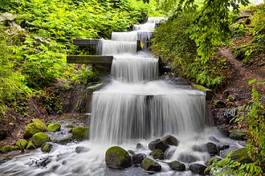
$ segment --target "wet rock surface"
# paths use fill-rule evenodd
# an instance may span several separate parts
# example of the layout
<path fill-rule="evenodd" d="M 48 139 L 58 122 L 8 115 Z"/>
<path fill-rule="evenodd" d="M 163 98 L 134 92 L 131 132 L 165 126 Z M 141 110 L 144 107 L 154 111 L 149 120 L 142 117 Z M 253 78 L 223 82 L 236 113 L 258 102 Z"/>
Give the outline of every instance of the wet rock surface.
<path fill-rule="evenodd" d="M 128 152 L 122 148 L 118 146 L 113 146 L 106 151 L 105 156 L 105 160 L 106 164 L 109 168 L 116 169 L 123 169 L 131 166 L 132 163 L 131 158 Z"/>
<path fill-rule="evenodd" d="M 197 174 L 204 175 L 204 172 L 206 168 L 206 166 L 201 164 L 195 163 L 193 165 L 192 163 L 189 167 L 189 168 L 193 173 Z"/>
<path fill-rule="evenodd" d="M 153 141 L 148 144 L 148 148 L 151 150 L 159 149 L 163 151 L 167 150 L 169 147 L 170 146 L 164 143 L 164 142 L 159 139 L 157 139 Z"/>
<path fill-rule="evenodd" d="M 141 164 L 141 168 L 142 168 L 147 171 L 152 171 L 157 172 L 161 171 L 162 168 L 160 164 L 153 160 L 149 158 L 145 158 L 142 162 Z"/>
<path fill-rule="evenodd" d="M 182 163 L 178 161 L 173 161 L 169 163 L 168 162 L 169 167 L 173 170 L 178 171 L 185 171 L 186 169 L 185 164 Z"/>

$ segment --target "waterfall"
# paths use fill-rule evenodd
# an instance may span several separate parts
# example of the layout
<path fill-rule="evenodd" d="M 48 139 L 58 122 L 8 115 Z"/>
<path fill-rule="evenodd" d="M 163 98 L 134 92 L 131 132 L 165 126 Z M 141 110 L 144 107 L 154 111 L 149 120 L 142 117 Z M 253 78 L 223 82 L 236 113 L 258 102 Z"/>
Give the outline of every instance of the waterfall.
<path fill-rule="evenodd" d="M 158 59 L 147 51 L 141 52 L 137 52 L 137 40 L 144 42 L 150 40 L 154 29 L 157 23 L 165 19 L 156 17 L 148 19 L 147 23 L 134 25 L 134 31 L 130 32 L 113 32 L 111 40 L 102 40 L 102 50 L 103 55 L 113 55 L 114 57 L 111 70 L 112 80 L 107 86 L 93 93 L 92 110 L 92 116 L 90 134 L 90 139 L 98 143 L 111 144 L 116 144 L 129 143 L 135 140 L 149 139 L 162 136 L 168 133 L 173 134 L 195 133 L 200 132 L 205 128 L 207 120 L 205 114 L 205 94 L 199 91 L 180 86 L 177 87 L 166 82 L 158 79 Z"/>

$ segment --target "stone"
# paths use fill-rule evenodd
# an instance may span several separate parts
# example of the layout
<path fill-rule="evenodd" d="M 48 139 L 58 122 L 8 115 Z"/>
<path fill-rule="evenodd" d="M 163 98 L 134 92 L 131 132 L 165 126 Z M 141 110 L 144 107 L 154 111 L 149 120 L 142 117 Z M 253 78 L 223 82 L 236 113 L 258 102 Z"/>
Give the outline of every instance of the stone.
<path fill-rule="evenodd" d="M 142 168 L 147 171 L 152 171 L 157 172 L 161 171 L 162 168 L 160 164 L 153 160 L 149 158 L 145 158 L 142 162 L 141 164 L 141 168 Z"/>
<path fill-rule="evenodd" d="M 159 149 L 163 151 L 163 152 L 169 148 L 169 145 L 168 145 L 164 143 L 159 139 L 155 139 L 157 140 L 152 141 L 148 144 L 148 148 L 151 150 Z"/>
<path fill-rule="evenodd" d="M 154 149 L 150 154 L 154 159 L 158 159 L 163 160 L 164 158 L 164 152 L 160 149 Z"/>
<path fill-rule="evenodd" d="M 39 132 L 35 134 L 32 136 L 32 141 L 35 146 L 38 147 L 42 146 L 43 144 L 50 141 L 50 139 L 48 135 L 42 132 Z"/>
<path fill-rule="evenodd" d="M 14 21 L 15 20 L 17 16 L 13 14 L 6 12 L 4 14 L 3 12 L 0 16 L 0 22 L 10 21 Z"/>
<path fill-rule="evenodd" d="M 82 153 L 90 151 L 89 150 L 87 147 L 79 146 L 75 148 L 75 152 L 78 153 Z"/>
<path fill-rule="evenodd" d="M 189 168 L 192 172 L 193 173 L 197 174 L 204 175 L 204 172 L 206 168 L 206 166 L 201 164 L 195 163 L 194 163 L 190 165 Z"/>
<path fill-rule="evenodd" d="M 137 164 L 135 165 L 141 164 L 141 163 L 146 157 L 146 155 L 141 153 L 137 154 L 136 154 L 132 156 L 132 160 L 133 164 Z"/>
<path fill-rule="evenodd" d="M 216 100 L 214 103 L 215 108 L 225 108 L 226 106 L 225 102 L 221 100 Z"/>
<path fill-rule="evenodd" d="M 212 100 L 215 95 L 213 91 L 212 90 L 205 87 L 201 85 L 195 84 L 194 85 L 193 83 L 192 88 L 202 91 L 206 93 L 206 100 L 208 101 Z"/>
<path fill-rule="evenodd" d="M 4 140 L 8 135 L 7 131 L 5 130 L 0 130 L 0 140 Z"/>
<path fill-rule="evenodd" d="M 216 144 L 212 143 L 213 142 L 208 142 L 206 145 L 208 153 L 212 156 L 217 155 L 219 155 L 219 150 Z"/>
<path fill-rule="evenodd" d="M 247 138 L 246 131 L 241 129 L 232 129 L 234 130 L 230 130 L 229 133 L 230 133 L 229 136 L 231 139 L 238 140 L 246 140 Z"/>
<path fill-rule="evenodd" d="M 26 148 L 28 144 L 27 140 L 23 139 L 19 139 L 18 141 L 17 139 L 16 146 L 22 151 L 24 151 Z"/>
<path fill-rule="evenodd" d="M 229 95 L 227 98 L 228 101 L 233 102 L 236 100 L 236 96 L 232 95 Z"/>
<path fill-rule="evenodd" d="M 229 148 L 230 147 L 229 144 L 222 144 L 218 146 L 219 151 L 220 150 L 224 150 Z"/>
<path fill-rule="evenodd" d="M 32 141 L 28 141 L 28 143 L 26 147 L 27 150 L 31 150 L 36 149 L 36 147 L 33 143 Z"/>
<path fill-rule="evenodd" d="M 179 161 L 187 163 L 191 163 L 194 162 L 199 161 L 199 158 L 193 155 L 187 153 L 184 153 L 180 154 L 180 156 L 178 158 Z"/>
<path fill-rule="evenodd" d="M 175 139 L 175 137 L 171 135 L 168 135 L 164 137 L 160 140 L 164 143 L 164 144 L 176 146 L 178 146 L 179 142 L 177 139 L 176 137 Z"/>
<path fill-rule="evenodd" d="M 173 170 L 178 171 L 185 171 L 186 169 L 185 164 L 182 163 L 178 161 L 173 161 L 169 163 L 168 162 L 169 167 Z"/>
<path fill-rule="evenodd" d="M 60 131 L 61 127 L 61 125 L 57 123 L 52 123 L 50 124 L 49 124 L 47 128 L 49 132 L 55 132 Z"/>
<path fill-rule="evenodd" d="M 73 139 L 78 140 L 83 140 L 88 138 L 89 134 L 89 129 L 86 127 L 75 127 L 71 129 L 71 132 L 73 136 Z"/>
<path fill-rule="evenodd" d="M 105 160 L 107 167 L 114 169 L 122 169 L 130 167 L 132 165 L 132 161 L 130 156 L 128 152 L 122 148 L 118 146 L 113 146 L 108 149 L 105 154 Z"/>
<path fill-rule="evenodd" d="M 49 143 L 46 143 L 41 146 L 41 151 L 45 153 L 49 153 L 51 150 L 53 146 L 53 145 Z"/>
<path fill-rule="evenodd" d="M 140 149 L 144 149 L 144 147 L 141 143 L 137 143 L 136 145 L 136 149 L 139 150 Z"/>
<path fill-rule="evenodd" d="M 43 132 L 47 131 L 47 127 L 45 123 L 42 120 L 38 119 L 33 119 L 32 122 L 26 125 L 24 134 L 24 138 L 29 138 L 33 136 L 35 134 L 39 132 Z"/>
<path fill-rule="evenodd" d="M 0 153 L 6 153 L 17 150 L 19 148 L 17 146 L 5 145 L 6 146 L 1 146 L 0 149 Z"/>
<path fill-rule="evenodd" d="M 251 163 L 252 161 L 249 155 L 248 154 L 247 148 L 242 148 L 235 150 L 230 153 L 229 154 L 232 160 L 235 161 L 242 163 Z"/>

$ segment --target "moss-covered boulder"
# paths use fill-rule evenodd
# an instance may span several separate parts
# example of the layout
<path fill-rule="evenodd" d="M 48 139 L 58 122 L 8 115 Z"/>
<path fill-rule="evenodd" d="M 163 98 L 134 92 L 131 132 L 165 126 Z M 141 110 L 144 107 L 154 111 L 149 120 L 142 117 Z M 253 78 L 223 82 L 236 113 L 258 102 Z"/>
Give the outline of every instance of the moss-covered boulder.
<path fill-rule="evenodd" d="M 212 100 L 212 99 L 214 96 L 214 94 L 212 90 L 201 85 L 195 84 L 194 85 L 193 83 L 192 88 L 195 89 L 202 91 L 206 93 L 206 100 Z"/>
<path fill-rule="evenodd" d="M 32 141 L 35 146 L 38 147 L 42 146 L 43 144 L 50 141 L 50 139 L 48 135 L 42 132 L 39 132 L 35 134 L 32 136 Z"/>
<path fill-rule="evenodd" d="M 24 151 L 26 148 L 28 144 L 27 140 L 23 139 L 19 139 L 18 141 L 17 139 L 16 146 L 22 151 Z"/>
<path fill-rule="evenodd" d="M 106 164 L 109 168 L 116 169 L 122 169 L 130 167 L 132 165 L 132 161 L 130 156 L 128 152 L 122 148 L 118 146 L 113 146 L 106 151 L 105 156 L 105 160 Z"/>
<path fill-rule="evenodd" d="M 141 164 L 141 163 L 144 159 L 145 157 L 146 159 L 146 155 L 141 153 L 137 153 L 139 154 L 136 154 L 132 156 L 132 160 L 133 164 L 137 165 Z"/>
<path fill-rule="evenodd" d="M 53 146 L 51 145 L 53 144 L 48 143 L 44 143 L 41 147 L 41 151 L 45 153 L 49 153 L 51 150 Z"/>
<path fill-rule="evenodd" d="M 38 119 L 33 119 L 32 122 L 26 125 L 24 134 L 24 138 L 29 138 L 33 136 L 35 134 L 39 132 L 43 132 L 47 131 L 47 127 L 45 123 L 42 120 Z"/>
<path fill-rule="evenodd" d="M 32 141 L 28 141 L 28 143 L 26 147 L 27 150 L 31 150 L 36 149 L 36 147 L 33 143 Z"/>
<path fill-rule="evenodd" d="M 61 125 L 57 123 L 50 123 L 47 128 L 49 132 L 56 132 L 61 130 Z"/>
<path fill-rule="evenodd" d="M 73 139 L 78 140 L 83 140 L 88 138 L 89 136 L 89 129 L 86 127 L 75 127 L 71 129 L 71 134 L 72 132 Z"/>
<path fill-rule="evenodd" d="M 167 135 L 165 136 L 160 140 L 164 143 L 164 144 L 176 146 L 178 146 L 179 142 L 177 138 L 171 135 Z"/>
<path fill-rule="evenodd" d="M 229 131 L 229 136 L 231 139 L 240 140 L 246 140 L 247 138 L 246 131 L 242 129 L 234 129 Z"/>
<path fill-rule="evenodd" d="M 153 150 L 150 154 L 154 159 L 158 159 L 163 160 L 164 158 L 164 152 L 163 151 L 159 149 L 157 149 Z"/>
<path fill-rule="evenodd" d="M 149 158 L 145 158 L 142 162 L 141 164 L 141 168 L 142 168 L 147 171 L 153 171 L 157 172 L 161 171 L 161 167 L 162 168 L 160 164 L 153 160 Z"/>
<path fill-rule="evenodd" d="M 148 144 L 148 148 L 151 150 L 159 149 L 163 151 L 163 152 L 167 150 L 169 147 L 169 145 L 168 145 L 159 139 L 155 139 L 157 140 L 152 141 Z"/>
<path fill-rule="evenodd" d="M 204 165 L 198 163 L 194 163 L 190 165 L 189 168 L 192 172 L 192 173 L 197 174 L 204 175 L 204 173 L 207 167 Z"/>
<path fill-rule="evenodd" d="M 184 166 L 186 165 L 178 161 L 173 161 L 169 163 L 168 162 L 169 167 L 173 170 L 178 171 L 185 171 L 186 167 Z"/>
<path fill-rule="evenodd" d="M 247 148 L 242 148 L 235 150 L 230 153 L 229 154 L 232 160 L 242 163 L 251 163 L 252 161 L 248 153 Z"/>
<path fill-rule="evenodd" d="M 13 151 L 18 150 L 18 147 L 16 146 L 7 145 L 3 146 L 0 146 L 0 153 L 7 153 Z"/>

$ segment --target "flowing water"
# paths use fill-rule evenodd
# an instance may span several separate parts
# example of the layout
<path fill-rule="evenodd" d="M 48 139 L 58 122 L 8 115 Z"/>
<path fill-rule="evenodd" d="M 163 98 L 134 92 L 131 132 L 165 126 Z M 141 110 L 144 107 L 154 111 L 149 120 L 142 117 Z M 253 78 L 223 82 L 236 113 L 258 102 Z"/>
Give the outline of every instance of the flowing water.
<path fill-rule="evenodd" d="M 159 79 L 158 66 L 158 59 L 146 50 L 142 51 L 137 51 L 137 40 L 144 42 L 150 39 L 157 23 L 165 18 L 149 18 L 147 22 L 143 24 L 135 25 L 133 32 L 113 32 L 111 40 L 101 40 L 102 55 L 114 55 L 111 72 L 112 78 L 110 83 L 93 94 L 92 111 L 92 117 L 90 127 L 90 140 L 79 143 L 70 143 L 66 145 L 55 144 L 51 153 L 44 154 L 38 149 L 32 152 L 18 156 L 10 160 L 0 164 L 0 175 L 7 176 L 89 176 L 108 175 L 112 176 L 121 175 L 136 176 L 149 175 L 140 168 L 133 167 L 122 171 L 115 171 L 107 169 L 104 162 L 104 155 L 107 148 L 112 145 L 120 145 L 137 153 L 151 153 L 147 146 L 150 141 L 168 134 L 176 136 L 180 142 L 179 147 L 172 147 L 167 151 L 168 159 L 160 162 L 163 170 L 156 175 L 174 175 L 178 176 L 182 175 L 189 176 L 193 174 L 189 171 L 181 172 L 173 172 L 165 162 L 175 160 L 184 160 L 191 155 L 196 158 L 197 162 L 205 163 L 210 157 L 207 152 L 197 152 L 193 150 L 194 146 L 202 145 L 216 138 L 215 142 L 221 145 L 229 143 L 231 148 L 238 147 L 238 143 L 225 138 L 215 129 L 209 127 L 206 110 L 205 93 L 192 89 L 188 86 L 172 84 Z M 84 146 L 90 149 L 89 151 L 82 153 L 75 152 L 76 146 Z M 144 144 L 142 149 L 136 149 L 136 143 Z M 188 166 L 188 162 L 184 163 Z"/>

